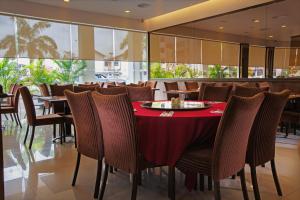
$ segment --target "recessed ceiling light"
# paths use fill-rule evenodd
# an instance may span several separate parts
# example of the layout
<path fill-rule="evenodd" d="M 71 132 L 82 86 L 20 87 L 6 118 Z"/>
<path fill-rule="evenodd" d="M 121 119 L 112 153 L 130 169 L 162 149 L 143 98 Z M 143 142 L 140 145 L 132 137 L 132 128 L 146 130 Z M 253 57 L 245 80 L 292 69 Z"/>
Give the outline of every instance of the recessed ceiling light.
<path fill-rule="evenodd" d="M 126 13 L 130 13 L 132 11 L 128 10 L 123 11 Z"/>
<path fill-rule="evenodd" d="M 286 25 L 282 25 L 281 28 L 287 28 L 287 26 Z"/>
<path fill-rule="evenodd" d="M 270 38 L 271 38 L 275 37 L 272 35 L 267 36 Z"/>
<path fill-rule="evenodd" d="M 71 0 L 64 0 L 64 2 L 69 2 Z"/>
<path fill-rule="evenodd" d="M 255 23 L 259 23 L 261 21 L 258 19 L 253 19 L 251 20 Z"/>
<path fill-rule="evenodd" d="M 220 26 L 219 29 L 222 30 L 225 28 L 222 26 Z"/>

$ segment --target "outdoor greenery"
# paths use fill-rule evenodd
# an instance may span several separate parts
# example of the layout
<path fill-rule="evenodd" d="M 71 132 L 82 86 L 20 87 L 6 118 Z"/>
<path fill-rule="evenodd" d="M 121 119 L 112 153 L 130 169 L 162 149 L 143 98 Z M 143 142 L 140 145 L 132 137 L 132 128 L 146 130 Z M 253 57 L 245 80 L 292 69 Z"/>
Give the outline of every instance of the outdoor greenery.
<path fill-rule="evenodd" d="M 73 84 L 79 77 L 83 72 L 83 71 L 87 66 L 86 62 L 82 60 L 55 60 L 54 62 L 56 63 L 59 68 L 57 69 L 59 70 L 54 71 L 55 75 L 55 76 L 59 82 L 64 84 L 71 83 Z"/>
<path fill-rule="evenodd" d="M 160 63 L 152 63 L 150 69 L 150 74 L 151 78 L 195 78 L 199 77 L 200 74 L 199 71 L 193 69 L 187 65 L 182 64 L 178 65 L 168 66 L 167 68 L 163 68 Z"/>

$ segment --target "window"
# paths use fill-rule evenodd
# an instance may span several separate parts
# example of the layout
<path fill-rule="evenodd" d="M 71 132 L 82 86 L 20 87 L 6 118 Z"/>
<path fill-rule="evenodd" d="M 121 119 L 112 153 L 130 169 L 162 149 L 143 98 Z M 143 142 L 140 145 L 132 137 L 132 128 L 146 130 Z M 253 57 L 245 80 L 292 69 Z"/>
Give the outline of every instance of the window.
<path fill-rule="evenodd" d="M 265 61 L 266 51 L 265 47 L 255 46 L 250 46 L 249 49 L 249 61 L 248 74 L 248 78 L 264 78 L 265 76 Z"/>

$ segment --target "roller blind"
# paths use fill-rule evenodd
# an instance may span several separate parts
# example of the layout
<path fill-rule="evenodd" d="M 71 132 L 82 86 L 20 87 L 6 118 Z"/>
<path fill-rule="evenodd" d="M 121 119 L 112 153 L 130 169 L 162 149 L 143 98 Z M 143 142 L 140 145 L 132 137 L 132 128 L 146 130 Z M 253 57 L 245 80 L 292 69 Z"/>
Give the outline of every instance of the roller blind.
<path fill-rule="evenodd" d="M 114 43 L 115 47 L 114 58 L 116 60 L 122 61 L 137 62 L 142 62 L 147 61 L 147 46 L 146 33 L 136 32 L 130 31 L 114 30 Z"/>
<path fill-rule="evenodd" d="M 216 64 L 221 64 L 221 42 L 211 41 L 203 40 L 202 43 L 202 63 L 207 65 Z"/>
<path fill-rule="evenodd" d="M 286 48 L 275 48 L 274 57 L 274 64 L 273 68 L 276 69 L 287 69 L 289 67 L 290 61 L 290 49 Z"/>
<path fill-rule="evenodd" d="M 263 47 L 254 46 L 250 46 L 249 49 L 249 67 L 265 67 L 265 57 L 266 49 Z"/>
<path fill-rule="evenodd" d="M 6 57 L 11 58 L 16 57 L 16 52 L 15 33 L 14 18 L 12 17 L 4 16 L 0 16 L 0 56 L 1 58 Z"/>
<path fill-rule="evenodd" d="M 228 66 L 239 66 L 239 58 L 240 48 L 239 44 L 227 43 L 222 43 L 222 58 L 221 65 Z"/>
<path fill-rule="evenodd" d="M 64 59 L 71 59 L 71 53 L 70 24 L 66 24 L 53 22 L 44 21 L 22 18 L 17 18 L 17 31 L 18 53 L 20 57 L 35 59 L 35 58 Z"/>
<path fill-rule="evenodd" d="M 170 63 L 175 63 L 175 37 L 171 36 L 167 36 L 154 34 L 151 34 L 150 39 L 150 61 L 153 62 L 160 62 L 165 63 L 163 62 Z"/>
<path fill-rule="evenodd" d="M 94 40 L 94 28 L 89 26 L 84 26 L 80 25 L 79 27 L 78 25 L 78 55 L 77 59 L 86 60 L 93 60 L 95 59 Z"/>
<path fill-rule="evenodd" d="M 201 40 L 196 39 L 184 38 L 176 37 L 176 61 L 177 63 L 190 64 L 200 64 L 202 63 L 201 56 Z"/>
<path fill-rule="evenodd" d="M 97 60 L 102 60 L 100 61 L 107 60 L 113 60 L 114 53 L 113 50 L 113 29 L 98 28 L 94 28 L 94 32 L 95 58 Z"/>

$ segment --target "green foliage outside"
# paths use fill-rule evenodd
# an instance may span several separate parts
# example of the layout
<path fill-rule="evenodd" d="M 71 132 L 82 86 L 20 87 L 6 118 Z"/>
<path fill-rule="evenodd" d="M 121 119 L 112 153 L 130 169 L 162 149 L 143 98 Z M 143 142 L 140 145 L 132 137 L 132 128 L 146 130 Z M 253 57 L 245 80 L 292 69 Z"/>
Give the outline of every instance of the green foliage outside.
<path fill-rule="evenodd" d="M 152 63 L 150 69 L 150 74 L 151 78 L 196 78 L 200 76 L 200 72 L 196 70 L 194 70 L 190 67 L 182 64 L 174 66 L 170 66 L 166 69 L 162 67 L 160 63 Z"/>
<path fill-rule="evenodd" d="M 54 62 L 56 63 L 58 67 L 59 67 L 57 71 L 53 72 L 55 73 L 55 76 L 59 82 L 64 84 L 71 83 L 73 84 L 79 77 L 87 66 L 86 62 L 82 60 L 55 60 Z"/>

